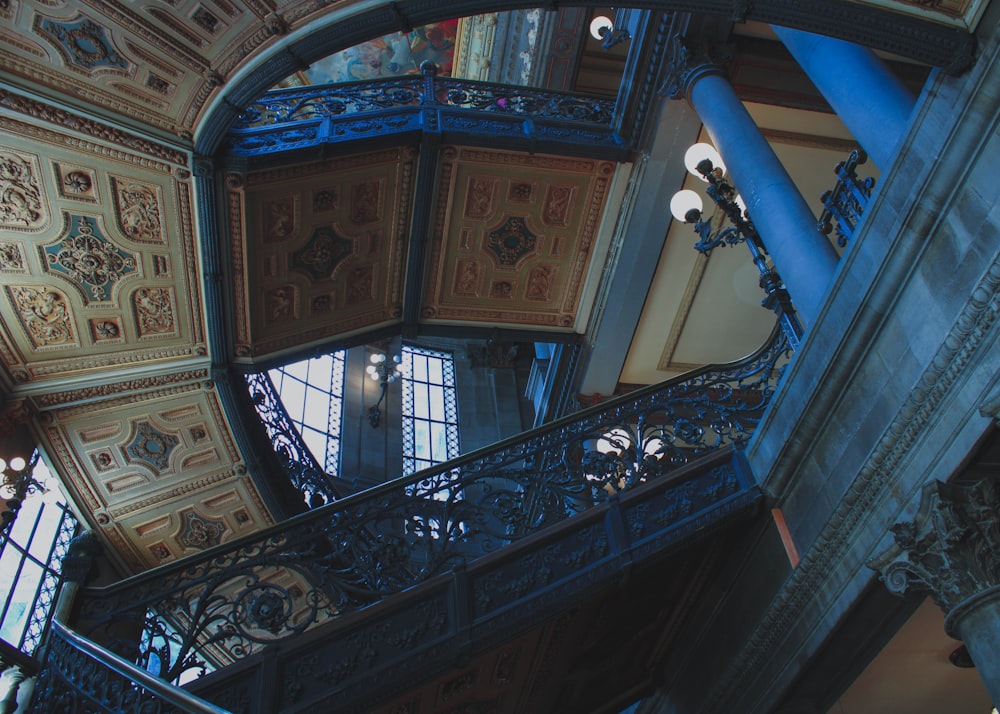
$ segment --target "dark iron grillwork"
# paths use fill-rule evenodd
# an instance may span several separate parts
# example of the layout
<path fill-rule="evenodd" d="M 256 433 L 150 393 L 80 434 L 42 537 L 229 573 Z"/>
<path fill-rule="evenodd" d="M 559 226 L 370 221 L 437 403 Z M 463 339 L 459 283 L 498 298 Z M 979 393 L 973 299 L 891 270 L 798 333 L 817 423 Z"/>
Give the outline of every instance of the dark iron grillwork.
<path fill-rule="evenodd" d="M 170 713 L 213 714 L 230 714 L 225 710 L 203 701 L 183 690 L 174 687 L 118 659 L 64 627 L 56 624 L 49 639 L 46 666 L 39 678 L 33 694 L 31 711 L 40 714 L 55 712 L 77 712 L 89 714 L 165 714 Z"/>
<path fill-rule="evenodd" d="M 669 474 L 698 457 L 748 440 L 774 392 L 789 351 L 785 336 L 778 330 L 763 350 L 733 365 L 702 369 L 679 378 L 617 398 L 485 449 L 355 495 L 287 521 L 247 539 L 217 546 L 204 554 L 104 588 L 85 590 L 79 606 L 79 630 L 138 661 L 150 661 L 150 656 L 114 634 L 129 624 L 157 631 L 158 652 L 158 674 L 171 681 L 186 671 L 225 665 L 320 623 L 367 606 L 606 502 L 610 496 Z M 664 498 L 675 500 L 679 515 L 693 485 L 680 478 L 666 489 Z"/>
<path fill-rule="evenodd" d="M 867 154 L 860 148 L 854 150 L 846 161 L 840 162 L 835 169 L 838 179 L 837 185 L 831 190 L 824 192 L 821 197 L 825 209 L 820 217 L 818 225 L 820 232 L 828 234 L 835 228 L 838 246 L 845 247 L 854 234 L 870 199 L 875 182 L 874 177 L 858 178 L 855 168 L 867 162 Z"/>
<path fill-rule="evenodd" d="M 434 64 L 424 63 L 418 76 L 271 91 L 247 107 L 230 128 L 226 151 L 231 154 L 254 155 L 342 140 L 417 131 L 455 131 L 465 133 L 496 133 L 503 136 L 531 136 L 556 141 L 583 141 L 620 150 L 624 143 L 612 129 L 615 101 L 605 98 L 556 92 L 547 90 L 436 76 Z"/>
<path fill-rule="evenodd" d="M 317 462 L 287 413 L 267 373 L 252 373 L 245 376 L 254 406 L 265 428 L 280 462 L 284 467 L 294 488 L 301 492 L 309 505 L 314 507 L 333 502 L 339 497 L 335 481 Z"/>

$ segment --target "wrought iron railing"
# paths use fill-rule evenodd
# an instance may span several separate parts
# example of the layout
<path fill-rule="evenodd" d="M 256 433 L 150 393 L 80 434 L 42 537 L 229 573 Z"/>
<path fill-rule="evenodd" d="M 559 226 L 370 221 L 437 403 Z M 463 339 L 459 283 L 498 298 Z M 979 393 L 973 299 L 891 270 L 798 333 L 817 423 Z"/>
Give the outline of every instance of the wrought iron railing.
<path fill-rule="evenodd" d="M 46 665 L 34 689 L 31 711 L 41 714 L 56 712 L 77 712 L 117 714 L 163 714 L 175 712 L 191 714 L 230 714 L 226 710 L 205 701 L 180 688 L 169 684 L 81 636 L 58 622 L 54 622 L 48 642 Z"/>
<path fill-rule="evenodd" d="M 198 557 L 159 568 L 109 587 L 84 590 L 78 609 L 78 630 L 174 681 L 188 670 L 204 671 L 233 662 L 322 622 L 358 610 L 605 502 L 612 495 L 668 475 L 699 456 L 747 442 L 774 392 L 790 348 L 778 330 L 762 350 L 734 364 L 701 369 L 665 383 L 633 392 L 434 468 L 387 483 L 294 518 L 248 538 L 215 547 Z M 679 515 L 693 485 L 681 479 L 667 489 Z M 136 636 L 141 627 L 151 634 Z"/>
<path fill-rule="evenodd" d="M 837 245 L 843 248 L 852 239 L 870 199 L 875 182 L 874 177 L 858 178 L 855 168 L 867 162 L 867 154 L 860 148 L 853 151 L 847 160 L 839 163 L 834 170 L 838 177 L 838 182 L 834 188 L 823 193 L 821 197 L 824 207 L 818 225 L 821 232 L 828 235 L 834 229 L 837 236 Z"/>
<path fill-rule="evenodd" d="M 307 504 L 313 507 L 333 502 L 340 496 L 336 480 L 321 467 L 295 427 L 270 379 L 266 373 L 248 373 L 245 377 L 255 409 L 267 433 L 279 461 L 284 468 L 294 488 L 303 494 Z"/>
<path fill-rule="evenodd" d="M 620 148 L 623 142 L 612 130 L 615 103 L 613 99 L 524 87 L 437 76 L 434 64 L 424 63 L 420 75 L 271 91 L 249 105 L 230 127 L 226 150 L 232 154 L 253 155 L 330 141 L 429 129 L 476 132 L 493 132 L 500 135 L 529 133 L 543 139 L 589 141 Z M 421 114 L 428 110 L 436 113 L 433 119 Z"/>

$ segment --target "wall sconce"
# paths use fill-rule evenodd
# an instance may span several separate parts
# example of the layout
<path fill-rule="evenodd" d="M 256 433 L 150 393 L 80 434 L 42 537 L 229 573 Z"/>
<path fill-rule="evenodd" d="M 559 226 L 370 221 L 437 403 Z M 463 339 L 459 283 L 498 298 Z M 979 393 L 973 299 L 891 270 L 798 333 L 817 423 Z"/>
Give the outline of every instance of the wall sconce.
<path fill-rule="evenodd" d="M 670 209 L 673 216 L 678 221 L 692 224 L 700 239 L 694 247 L 707 256 L 716 248 L 745 243 L 760 274 L 759 284 L 767 296 L 762 302 L 762 306 L 775 312 L 792 348 L 797 350 L 803 331 L 788 293 L 775 269 L 770 263 L 763 243 L 747 212 L 742 198 L 725 176 L 726 168 L 716 149 L 709 144 L 699 143 L 689 148 L 685 155 L 684 163 L 690 173 L 708 184 L 705 190 L 718 208 L 708 219 L 703 216 L 703 202 L 700 194 L 689 189 L 678 191 L 671 200 Z"/>
<path fill-rule="evenodd" d="M 374 429 L 380 425 L 381 415 L 380 406 L 386 395 L 388 384 L 404 376 L 404 369 L 401 363 L 401 359 L 398 355 L 389 360 L 384 353 L 373 353 L 370 358 L 371 364 L 367 366 L 366 371 L 370 378 L 380 384 L 380 396 L 375 405 L 369 408 L 368 413 L 369 422 Z"/>
<path fill-rule="evenodd" d="M 3 500 L 3 509 L 0 513 L 0 534 L 6 535 L 16 518 L 25 498 L 31 494 L 45 491 L 45 487 L 33 478 L 33 472 L 38 460 L 38 452 L 34 450 L 28 460 L 20 456 L 14 456 L 7 461 L 0 457 L 0 493 Z"/>
<path fill-rule="evenodd" d="M 620 43 L 631 39 L 630 33 L 626 30 L 619 30 L 614 28 L 614 21 L 606 15 L 595 15 L 591 21 L 589 28 L 589 32 L 594 39 L 600 40 L 603 48 L 608 50 Z"/>

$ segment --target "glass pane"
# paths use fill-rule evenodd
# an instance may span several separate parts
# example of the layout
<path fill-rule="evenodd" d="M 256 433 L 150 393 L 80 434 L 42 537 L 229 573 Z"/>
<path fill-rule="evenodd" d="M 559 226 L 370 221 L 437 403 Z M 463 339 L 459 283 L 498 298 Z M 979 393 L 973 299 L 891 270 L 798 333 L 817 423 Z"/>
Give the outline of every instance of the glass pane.
<path fill-rule="evenodd" d="M 419 354 L 413 356 L 413 364 L 412 379 L 415 381 L 427 382 L 427 358 Z"/>
<path fill-rule="evenodd" d="M 443 462 L 447 460 L 449 456 L 447 450 L 444 425 L 433 421 L 430 425 L 430 434 L 431 458 L 436 462 Z"/>
<path fill-rule="evenodd" d="M 294 377 L 304 382 L 307 381 L 310 367 L 308 359 L 283 366 L 282 370 L 289 375 Z"/>
<path fill-rule="evenodd" d="M 442 367 L 442 361 L 440 358 L 428 359 L 428 381 L 432 383 L 439 384 L 443 384 Z"/>
<path fill-rule="evenodd" d="M 419 421 L 414 423 L 414 455 L 419 458 L 430 458 L 431 454 L 430 447 L 430 434 L 428 421 Z"/>
<path fill-rule="evenodd" d="M 306 392 L 305 385 L 300 381 L 286 379 L 280 392 L 281 398 L 290 417 L 296 421 L 300 421 L 302 417 L 303 407 Z"/>
<path fill-rule="evenodd" d="M 443 387 L 438 386 L 429 387 L 429 412 L 431 420 L 444 421 L 445 417 L 445 410 L 444 406 L 445 400 Z"/>
<path fill-rule="evenodd" d="M 18 513 L 14 524 L 10 530 L 10 539 L 24 547 L 30 543 L 31 536 L 37 525 L 39 513 L 38 504 L 32 505 L 31 501 L 35 501 L 35 497 L 27 499 Z"/>
<path fill-rule="evenodd" d="M 426 420 L 429 416 L 428 401 L 428 387 L 424 384 L 413 384 L 413 416 L 418 419 Z"/>
<path fill-rule="evenodd" d="M 303 425 L 310 427 L 325 433 L 328 431 L 330 425 L 328 423 L 330 394 L 310 388 L 306 393 L 302 417 Z"/>

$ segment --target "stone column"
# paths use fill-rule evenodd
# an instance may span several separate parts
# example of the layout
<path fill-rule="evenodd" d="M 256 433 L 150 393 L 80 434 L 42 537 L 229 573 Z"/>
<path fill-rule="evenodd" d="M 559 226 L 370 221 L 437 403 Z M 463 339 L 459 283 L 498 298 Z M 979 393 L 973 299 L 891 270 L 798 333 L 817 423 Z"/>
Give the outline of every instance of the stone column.
<path fill-rule="evenodd" d="M 911 521 L 892 525 L 895 543 L 868 565 L 878 571 L 890 592 L 902 595 L 914 592 L 929 594 L 946 613 L 945 628 L 948 634 L 964 643 L 993 701 L 1000 704 L 1000 478 L 994 477 L 967 484 L 933 482 L 924 487 L 917 516 Z"/>
<path fill-rule="evenodd" d="M 746 208 L 798 311 L 808 325 L 814 322 L 825 299 L 839 258 L 827 237 L 818 231 L 816 218 L 792 180 L 729 83 L 721 67 L 704 56 L 695 56 L 678 37 L 674 37 L 672 73 L 663 87 L 668 97 L 675 98 L 685 97 L 696 111 L 725 163 L 733 183 L 744 199 Z"/>
<path fill-rule="evenodd" d="M 894 158 L 899 142 L 909 126 L 909 118 L 915 104 L 915 98 L 879 57 L 871 49 L 841 40 L 783 27 L 773 26 L 774 31 L 869 156 L 882 171 L 887 171 Z"/>

